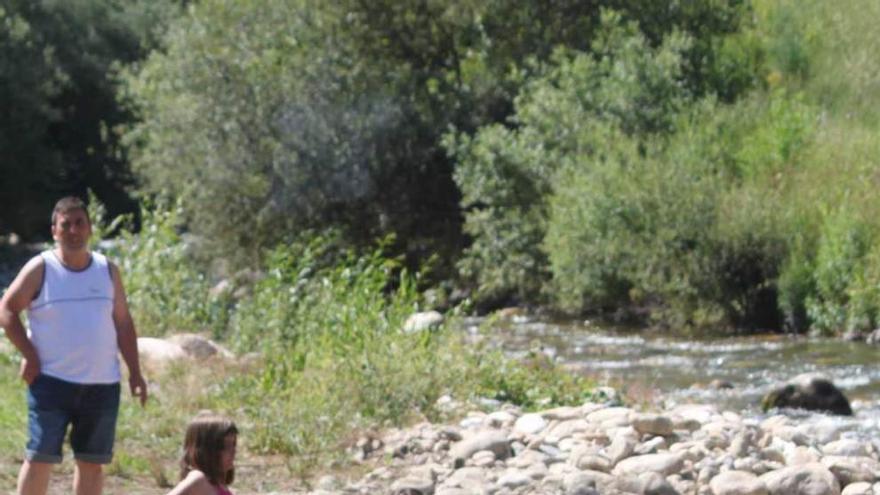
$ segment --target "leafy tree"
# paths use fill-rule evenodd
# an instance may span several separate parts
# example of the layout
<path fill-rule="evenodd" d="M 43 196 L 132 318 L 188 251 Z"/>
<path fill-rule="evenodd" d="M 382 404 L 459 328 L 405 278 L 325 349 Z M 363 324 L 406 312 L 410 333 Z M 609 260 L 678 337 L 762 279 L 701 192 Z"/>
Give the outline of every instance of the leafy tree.
<path fill-rule="evenodd" d="M 450 126 L 468 133 L 487 123 L 506 121 L 530 58 L 543 60 L 558 46 L 591 47 L 603 2 L 561 0 L 554 3 L 468 0 L 338 1 L 279 0 L 244 2 L 210 0 L 198 4 L 167 34 L 165 50 L 127 78 L 130 101 L 139 109 L 141 121 L 129 134 L 136 169 L 151 191 L 165 190 L 187 199 L 191 229 L 215 242 L 214 248 L 257 256 L 261 248 L 282 239 L 292 229 L 329 224 L 341 225 L 351 238 L 359 242 L 387 232 L 399 232 L 400 248 L 421 258 L 436 251 L 454 252 L 461 242 L 460 194 L 452 178 L 454 162 L 440 143 Z M 738 28 L 741 1 L 705 2 L 716 8 L 678 9 L 663 17 L 662 31 L 696 29 L 698 18 L 717 15 L 718 32 L 697 32 L 710 38 Z M 621 2 L 623 15 L 635 17 L 646 2 Z"/>
<path fill-rule="evenodd" d="M 44 220 L 48 210 L 59 195 L 72 193 L 84 196 L 89 187 L 95 191 L 114 215 L 124 211 L 133 211 L 135 207 L 126 190 L 132 183 L 125 156 L 118 147 L 119 126 L 129 121 L 131 116 L 116 100 L 115 66 L 138 61 L 157 40 L 165 20 L 177 14 L 174 0 L 73 0 L 61 2 L 35 2 L 23 0 L 8 0 L 0 10 L 0 41 L 3 49 L 0 97 L 7 120 L 4 124 L 0 145 L 4 158 L 4 174 L 16 180 L 4 181 L 0 222 L 0 231 L 12 230 L 27 237 L 46 232 Z"/>
<path fill-rule="evenodd" d="M 40 39 L 26 19 L 6 7 L 0 6 L 0 111 L 4 116 L 0 124 L 0 156 L 4 156 L 3 169 L 4 180 L 0 182 L 0 231 L 15 231 L 24 233 L 41 219 L 45 222 L 45 208 L 37 215 L 42 206 L 41 199 L 57 180 L 57 168 L 60 162 L 58 155 L 46 146 L 48 126 L 59 117 L 49 102 L 64 81 L 63 75 L 54 71 L 55 57 L 53 51 L 44 49 Z"/>
<path fill-rule="evenodd" d="M 511 297 L 526 301 L 543 286 L 547 279 L 549 264 L 543 246 L 550 214 L 548 201 L 561 183 L 559 174 L 576 163 L 580 174 L 588 174 L 591 167 L 602 168 L 601 162 L 618 151 L 614 143 L 632 138 L 637 142 L 656 134 L 671 132 L 678 111 L 691 96 L 687 87 L 679 84 L 683 54 L 689 46 L 689 39 L 681 35 L 671 35 L 658 49 L 651 49 L 634 23 L 625 23 L 619 14 L 607 12 L 591 52 L 559 50 L 543 70 L 545 74 L 527 83 L 516 101 L 515 130 L 508 130 L 499 125 L 484 127 L 472 139 L 465 136 L 450 137 L 447 144 L 459 161 L 456 179 L 463 193 L 463 205 L 469 211 L 464 228 L 474 239 L 460 264 L 463 274 L 475 283 L 481 297 L 492 299 Z"/>

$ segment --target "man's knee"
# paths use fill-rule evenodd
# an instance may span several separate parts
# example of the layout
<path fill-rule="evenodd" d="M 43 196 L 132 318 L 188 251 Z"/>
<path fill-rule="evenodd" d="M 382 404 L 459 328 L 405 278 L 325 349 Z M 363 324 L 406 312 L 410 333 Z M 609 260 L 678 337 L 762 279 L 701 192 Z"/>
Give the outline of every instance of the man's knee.
<path fill-rule="evenodd" d="M 51 463 L 37 462 L 25 460 L 19 473 L 17 493 L 20 495 L 43 495 L 46 493 L 53 464 Z"/>
<path fill-rule="evenodd" d="M 29 478 L 37 478 L 48 477 L 55 463 L 40 462 L 25 460 L 21 467 L 21 474 Z"/>
<path fill-rule="evenodd" d="M 103 465 L 101 464 L 89 462 L 81 460 L 76 460 L 76 466 L 80 473 L 84 475 L 98 474 L 99 476 L 103 471 Z"/>

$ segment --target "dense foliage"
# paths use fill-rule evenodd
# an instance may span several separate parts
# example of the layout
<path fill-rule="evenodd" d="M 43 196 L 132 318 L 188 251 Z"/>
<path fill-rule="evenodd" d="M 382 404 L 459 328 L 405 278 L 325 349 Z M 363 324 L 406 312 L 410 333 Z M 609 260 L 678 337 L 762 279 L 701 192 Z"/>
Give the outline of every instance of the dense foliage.
<path fill-rule="evenodd" d="M 136 62 L 155 44 L 165 22 L 178 13 L 173 0 L 86 0 L 52 1 L 6 0 L 0 6 L 0 115 L 0 153 L 4 178 L 0 183 L 0 233 L 14 232 L 28 239 L 48 236 L 47 212 L 61 194 L 85 194 L 88 187 L 96 192 L 114 214 L 137 209 L 126 190 L 133 182 L 123 150 L 119 147 L 120 125 L 130 122 L 132 115 L 117 102 L 116 66 Z"/>
<path fill-rule="evenodd" d="M 185 198 L 190 227 L 226 253 L 239 254 L 254 263 L 263 247 L 270 246 L 295 229 L 332 224 L 361 245 L 390 232 L 398 234 L 400 250 L 418 260 L 439 252 L 447 264 L 462 240 L 458 190 L 452 179 L 455 163 L 440 144 L 450 125 L 465 132 L 507 118 L 530 59 L 544 60 L 558 45 L 588 50 L 599 32 L 599 12 L 606 2 L 560 1 L 549 7 L 545 2 L 395 1 L 382 2 L 281 0 L 250 2 L 202 1 L 168 31 L 163 52 L 155 52 L 141 70 L 131 72 L 127 94 L 139 109 L 141 120 L 128 136 L 134 153 L 134 165 L 150 191 L 166 190 Z M 664 32 L 686 32 L 694 42 L 683 49 L 682 78 L 690 91 L 736 94 L 751 82 L 739 76 L 720 77 L 715 47 L 721 34 L 737 30 L 744 8 L 739 1 L 689 2 L 687 7 L 658 9 L 655 2 L 607 2 L 628 19 L 651 19 L 644 45 L 661 44 Z"/>

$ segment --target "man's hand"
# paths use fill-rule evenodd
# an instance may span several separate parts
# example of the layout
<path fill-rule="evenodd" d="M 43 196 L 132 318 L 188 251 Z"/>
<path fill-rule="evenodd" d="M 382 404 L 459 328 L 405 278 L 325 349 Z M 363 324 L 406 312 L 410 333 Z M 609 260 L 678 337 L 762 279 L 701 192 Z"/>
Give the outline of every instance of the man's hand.
<path fill-rule="evenodd" d="M 35 358 L 29 359 L 23 358 L 21 362 L 19 374 L 22 379 L 29 385 L 31 385 L 35 379 L 40 373 L 40 364 L 39 359 Z"/>
<path fill-rule="evenodd" d="M 129 376 L 129 384 L 132 396 L 139 397 L 141 406 L 144 406 L 148 397 L 147 386 L 145 381 L 140 373 Z"/>

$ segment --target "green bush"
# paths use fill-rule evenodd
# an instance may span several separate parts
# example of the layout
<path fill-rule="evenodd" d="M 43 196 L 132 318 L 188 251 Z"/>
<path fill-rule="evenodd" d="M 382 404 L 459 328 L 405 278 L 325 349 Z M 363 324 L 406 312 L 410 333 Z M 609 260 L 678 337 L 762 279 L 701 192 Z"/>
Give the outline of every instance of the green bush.
<path fill-rule="evenodd" d="M 467 344 L 460 333 L 448 328 L 409 334 L 402 330 L 406 318 L 419 307 L 413 278 L 400 270 L 399 264 L 383 257 L 382 248 L 363 256 L 338 248 L 332 236 L 322 235 L 276 248 L 268 259 L 265 278 L 255 286 L 252 296 L 239 304 L 233 321 L 235 345 L 242 351 L 259 351 L 263 366 L 253 374 L 237 378 L 229 383 L 225 393 L 231 393 L 254 421 L 252 436 L 257 450 L 295 455 L 305 466 L 339 452 L 339 445 L 354 428 L 369 428 L 388 423 L 400 425 L 415 415 L 438 416 L 434 406 L 440 396 L 447 393 L 462 399 L 489 395 L 528 405 L 535 405 L 539 396 L 557 403 L 578 403 L 591 389 L 586 381 L 567 376 L 551 363 L 544 363 L 541 373 L 532 373 L 529 363 L 522 364 L 505 358 L 495 351 Z"/>
<path fill-rule="evenodd" d="M 120 217 L 107 223 L 103 206 L 93 197 L 90 203 L 91 214 L 95 228 L 93 242 L 100 247 L 100 241 L 114 231 L 118 235 L 107 244 L 106 253 L 120 268 L 132 314 L 140 334 L 158 336 L 173 333 L 210 331 L 216 338 L 226 333 L 231 304 L 229 291 L 211 294 L 211 280 L 199 267 L 193 251 L 199 248 L 181 235 L 181 204 L 168 207 L 162 205 L 141 207 L 140 232 L 133 232 L 128 218 Z"/>
<path fill-rule="evenodd" d="M 473 239 L 459 264 L 461 274 L 476 288 L 476 297 L 481 300 L 501 299 L 512 296 L 520 300 L 535 300 L 549 278 L 547 252 L 542 244 L 546 235 L 550 208 L 548 201 L 555 189 L 572 178 L 568 175 L 558 176 L 573 161 L 588 175 L 585 165 L 595 158 L 600 169 L 604 154 L 614 154 L 615 139 L 666 133 L 673 128 L 677 112 L 688 98 L 689 90 L 680 84 L 682 53 L 691 45 L 688 38 L 678 34 L 669 35 L 659 47 L 652 48 L 634 24 L 623 22 L 617 13 L 606 12 L 590 53 L 558 50 L 550 63 L 534 68 L 539 75 L 525 83 L 516 101 L 515 130 L 509 130 L 497 125 L 482 128 L 474 137 L 447 136 L 446 147 L 458 160 L 455 178 L 462 192 L 462 205 L 466 209 L 465 230 Z"/>

